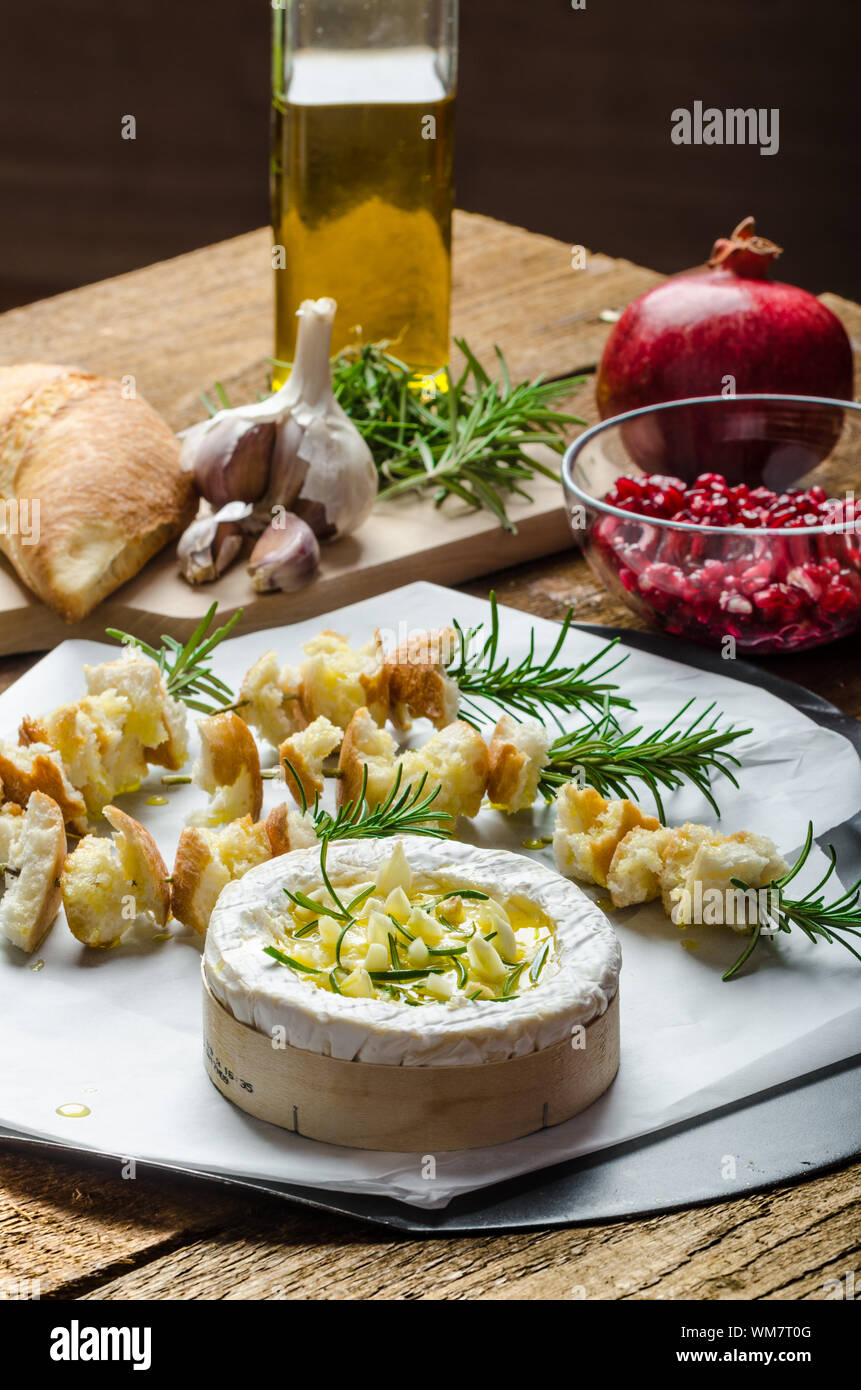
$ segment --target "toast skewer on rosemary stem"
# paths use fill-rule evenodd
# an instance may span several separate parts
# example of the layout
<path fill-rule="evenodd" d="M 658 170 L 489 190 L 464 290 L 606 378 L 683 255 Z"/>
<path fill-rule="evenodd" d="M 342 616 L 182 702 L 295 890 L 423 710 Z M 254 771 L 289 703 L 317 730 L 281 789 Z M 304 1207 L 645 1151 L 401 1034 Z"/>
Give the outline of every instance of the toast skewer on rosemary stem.
<path fill-rule="evenodd" d="M 334 815 L 320 807 L 318 798 L 310 809 L 299 774 L 287 757 L 283 761 L 288 776 L 295 782 L 303 815 L 310 812 L 318 838 L 327 844 L 330 840 L 386 837 L 399 834 L 408 834 L 445 838 L 450 835 L 453 819 L 449 813 L 432 809 L 432 805 L 442 789 L 438 786 L 425 796 L 424 791 L 428 776 L 425 771 L 415 786 L 408 784 L 402 788 L 402 768 L 398 767 L 393 784 L 384 800 L 372 809 L 366 803 L 368 772 L 367 766 L 363 767 L 362 784 L 358 797 L 338 809 Z"/>
<path fill-rule="evenodd" d="M 724 974 L 722 980 L 728 981 L 738 974 L 759 945 L 764 935 L 774 936 L 778 932 L 789 933 L 794 929 L 800 930 L 812 942 L 838 943 L 861 962 L 861 953 L 851 941 L 843 939 L 847 933 L 861 946 L 861 877 L 831 903 L 826 903 L 822 891 L 837 867 L 837 856 L 833 845 L 828 845 L 829 867 L 819 882 L 799 899 L 787 898 L 784 890 L 806 864 L 813 845 L 813 826 L 811 822 L 801 851 L 794 865 L 782 876 L 774 880 L 761 891 L 763 898 L 757 901 L 776 902 L 773 912 L 761 909 L 751 935 L 738 959 Z M 739 879 L 732 879 L 733 886 L 746 891 L 751 887 Z"/>
<path fill-rule="evenodd" d="M 162 634 L 162 647 L 157 649 L 133 635 L 114 629 L 106 629 L 106 635 L 126 646 L 136 647 L 158 663 L 169 694 L 192 709 L 207 715 L 235 707 L 235 697 L 230 687 L 213 673 L 209 663 L 213 652 L 232 632 L 244 612 L 240 608 L 223 626 L 211 631 L 218 605 L 216 600 L 210 607 L 198 626 L 184 645 L 169 635 Z"/>

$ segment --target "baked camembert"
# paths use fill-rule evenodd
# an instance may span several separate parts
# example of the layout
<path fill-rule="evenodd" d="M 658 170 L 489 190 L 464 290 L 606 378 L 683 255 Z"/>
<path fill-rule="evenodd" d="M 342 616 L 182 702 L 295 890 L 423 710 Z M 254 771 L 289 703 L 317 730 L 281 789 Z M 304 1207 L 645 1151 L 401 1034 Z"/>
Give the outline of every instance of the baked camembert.
<path fill-rule="evenodd" d="M 236 1019 L 265 1034 L 281 1028 L 288 1044 L 337 1058 L 394 1065 L 458 1065 L 504 1060 L 552 1046 L 605 1011 L 617 990 L 620 954 L 613 928 L 579 888 L 548 869 L 513 853 L 406 835 L 398 840 L 343 841 L 330 844 L 324 873 L 318 849 L 300 850 L 261 865 L 221 892 L 206 938 L 204 972 L 210 990 Z"/>

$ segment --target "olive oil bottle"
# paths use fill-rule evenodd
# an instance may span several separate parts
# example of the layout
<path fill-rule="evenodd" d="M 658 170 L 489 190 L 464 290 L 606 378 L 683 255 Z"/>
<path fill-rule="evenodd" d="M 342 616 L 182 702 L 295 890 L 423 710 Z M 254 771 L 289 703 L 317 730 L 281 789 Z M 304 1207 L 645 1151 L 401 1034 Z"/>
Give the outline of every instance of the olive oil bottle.
<path fill-rule="evenodd" d="M 424 376 L 436 372 L 448 362 L 453 184 L 454 67 L 454 3 L 416 5 L 414 0 L 397 0 L 371 0 L 370 6 L 352 7 L 344 0 L 320 0 L 311 11 L 360 10 L 369 35 L 389 34 L 389 46 L 363 46 L 355 15 L 346 36 L 342 26 L 332 25 L 339 45 L 330 47 L 326 23 L 314 27 L 315 44 L 303 46 L 303 23 L 290 26 L 290 9 L 275 12 L 272 184 L 276 317 L 275 359 L 290 364 L 296 348 L 296 309 L 304 298 L 330 296 L 339 303 L 333 338 L 334 352 L 352 343 L 387 340 L 391 351 Z M 272 384 L 282 384 L 290 368 L 275 367 Z"/>

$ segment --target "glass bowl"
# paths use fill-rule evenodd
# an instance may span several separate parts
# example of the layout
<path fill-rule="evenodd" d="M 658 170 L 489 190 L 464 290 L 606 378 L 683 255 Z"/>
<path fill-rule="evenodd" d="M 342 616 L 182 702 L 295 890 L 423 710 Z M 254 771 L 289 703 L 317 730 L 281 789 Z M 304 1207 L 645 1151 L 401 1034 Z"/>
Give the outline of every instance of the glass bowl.
<path fill-rule="evenodd" d="M 611 418 L 583 433 L 565 452 L 562 473 L 568 515 L 575 536 L 582 539 L 588 563 L 609 589 L 637 613 L 670 634 L 721 648 L 731 637 L 738 652 L 761 654 L 801 650 L 833 641 L 861 627 L 861 510 L 853 492 L 861 477 L 861 405 L 815 397 L 752 395 L 698 398 L 659 404 Z M 772 528 L 707 525 L 640 515 L 605 502 L 606 495 L 621 476 L 673 475 L 688 485 L 702 472 L 720 473 L 731 486 L 766 487 L 777 493 L 818 484 L 844 507 L 826 523 Z"/>

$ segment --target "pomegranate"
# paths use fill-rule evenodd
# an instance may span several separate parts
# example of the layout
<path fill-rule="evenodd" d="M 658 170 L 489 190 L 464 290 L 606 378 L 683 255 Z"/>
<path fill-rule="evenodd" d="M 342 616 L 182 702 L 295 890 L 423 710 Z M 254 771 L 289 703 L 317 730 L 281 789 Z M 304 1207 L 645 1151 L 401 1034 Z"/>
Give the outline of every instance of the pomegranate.
<path fill-rule="evenodd" d="M 749 216 L 737 226 L 731 237 L 717 240 L 706 269 L 671 278 L 629 304 L 608 338 L 598 372 L 596 395 L 602 419 L 648 405 L 690 397 L 767 393 L 853 399 L 853 356 L 846 332 L 837 317 L 813 295 L 797 287 L 767 278 L 782 248 L 755 233 L 755 220 Z M 777 448 L 772 443 L 722 439 L 718 445 L 706 412 L 699 412 L 696 428 L 685 410 L 666 412 L 629 423 L 624 434 L 635 461 L 648 471 L 669 467 L 690 477 L 707 466 L 739 482 L 754 463 L 762 468 L 772 453 L 776 465 L 767 481 L 782 489 L 829 453 L 842 426 L 842 411 L 824 409 L 810 415 L 807 436 Z"/>

